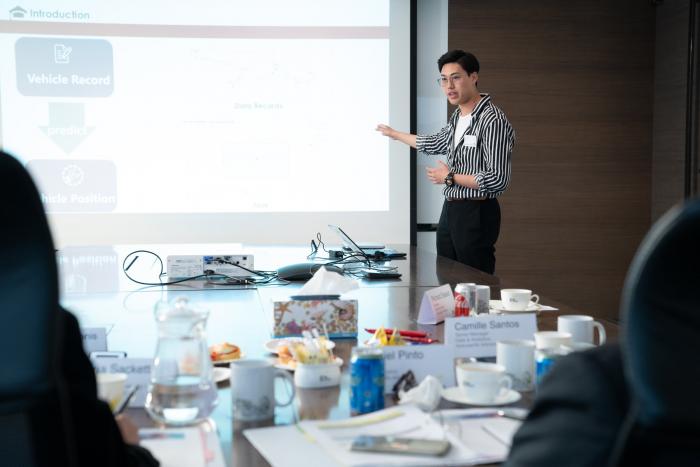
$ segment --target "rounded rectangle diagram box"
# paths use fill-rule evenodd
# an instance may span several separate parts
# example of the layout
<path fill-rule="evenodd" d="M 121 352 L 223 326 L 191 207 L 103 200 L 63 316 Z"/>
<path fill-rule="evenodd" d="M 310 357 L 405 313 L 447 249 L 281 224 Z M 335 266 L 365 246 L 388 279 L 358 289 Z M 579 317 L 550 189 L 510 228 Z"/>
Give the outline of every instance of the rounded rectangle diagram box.
<path fill-rule="evenodd" d="M 115 209 L 117 202 L 117 177 L 115 164 L 108 160 L 73 160 L 69 159 L 53 160 L 34 159 L 27 162 L 27 168 L 36 180 L 44 207 L 49 212 L 110 212 Z"/>
<path fill-rule="evenodd" d="M 25 96 L 78 97 L 106 97 L 112 94 L 114 86 L 113 59 L 113 51 L 111 43 L 102 39 L 81 39 L 24 37 L 17 40 L 15 47 L 16 75 L 18 91 Z"/>

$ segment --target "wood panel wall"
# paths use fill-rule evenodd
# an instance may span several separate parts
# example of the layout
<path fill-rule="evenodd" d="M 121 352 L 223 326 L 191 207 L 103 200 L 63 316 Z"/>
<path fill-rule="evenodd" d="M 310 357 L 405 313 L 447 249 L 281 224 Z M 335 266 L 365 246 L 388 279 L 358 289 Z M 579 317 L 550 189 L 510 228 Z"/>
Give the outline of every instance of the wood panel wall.
<path fill-rule="evenodd" d="M 689 0 L 676 0 L 663 2 L 656 7 L 656 45 L 655 52 L 653 138 L 652 179 L 652 220 L 656 220 L 673 205 L 684 199 L 685 147 L 688 43 L 689 25 Z"/>
<path fill-rule="evenodd" d="M 513 157 L 513 176 L 510 188 L 501 198 L 503 226 L 497 246 L 497 272 L 503 283 L 533 289 L 589 313 L 614 319 L 618 316 L 619 298 L 625 274 L 634 252 L 650 224 L 653 80 L 654 76 L 654 10 L 650 1 L 628 0 L 530 0 L 450 0 L 449 7 L 448 39 L 450 49 L 459 48 L 473 52 L 481 62 L 479 88 L 491 94 L 494 102 L 505 111 L 515 129 L 517 141 Z"/>

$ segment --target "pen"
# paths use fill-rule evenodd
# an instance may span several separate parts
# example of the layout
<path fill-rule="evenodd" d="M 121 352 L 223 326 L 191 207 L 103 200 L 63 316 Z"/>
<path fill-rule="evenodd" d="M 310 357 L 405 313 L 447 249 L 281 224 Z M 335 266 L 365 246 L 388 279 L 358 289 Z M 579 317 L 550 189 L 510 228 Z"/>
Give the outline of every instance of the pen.
<path fill-rule="evenodd" d="M 521 421 L 525 420 L 527 414 L 523 414 L 511 411 L 500 410 L 491 411 L 474 413 L 441 415 L 440 417 L 446 420 L 454 420 L 458 419 L 461 420 L 470 419 L 493 418 L 501 417 Z"/>
<path fill-rule="evenodd" d="M 410 337 L 425 338 L 428 336 L 427 332 L 422 331 L 404 330 L 399 331 L 400 336 L 405 337 Z M 385 333 L 388 335 L 393 335 L 393 329 L 385 329 Z M 365 331 L 371 333 L 375 333 L 376 329 L 366 328 L 365 327 Z"/>
<path fill-rule="evenodd" d="M 139 389 L 139 385 L 134 385 L 129 388 L 127 392 L 113 411 L 113 415 L 118 415 L 123 412 L 123 411 L 127 406 L 130 400 L 137 391 Z"/>

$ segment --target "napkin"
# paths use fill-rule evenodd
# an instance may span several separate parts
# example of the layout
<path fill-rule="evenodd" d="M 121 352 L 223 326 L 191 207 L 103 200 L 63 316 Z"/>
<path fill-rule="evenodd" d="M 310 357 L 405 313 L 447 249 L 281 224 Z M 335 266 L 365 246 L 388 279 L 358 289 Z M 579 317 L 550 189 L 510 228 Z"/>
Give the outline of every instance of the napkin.
<path fill-rule="evenodd" d="M 295 293 L 295 297 L 300 296 L 320 296 L 339 295 L 352 290 L 359 288 L 357 281 L 346 277 L 338 273 L 329 271 L 324 267 L 320 267 L 299 291 Z"/>
<path fill-rule="evenodd" d="M 411 403 L 415 404 L 424 411 L 432 411 L 436 409 L 440 401 L 443 388 L 441 381 L 432 375 L 428 375 L 418 386 L 408 391 L 399 393 L 399 403 L 404 404 Z"/>

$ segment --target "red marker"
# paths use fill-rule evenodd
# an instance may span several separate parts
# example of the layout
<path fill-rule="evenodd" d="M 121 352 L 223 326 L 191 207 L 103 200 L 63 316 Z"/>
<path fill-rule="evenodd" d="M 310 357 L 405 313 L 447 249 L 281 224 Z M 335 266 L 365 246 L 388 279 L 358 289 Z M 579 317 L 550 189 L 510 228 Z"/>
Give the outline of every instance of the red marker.
<path fill-rule="evenodd" d="M 422 331 L 404 330 L 400 330 L 398 334 L 402 337 L 425 338 L 428 336 L 427 332 Z M 393 334 L 393 329 L 385 329 L 385 333 L 389 336 Z M 365 331 L 374 334 L 376 331 L 376 329 L 370 329 L 366 328 Z"/>

